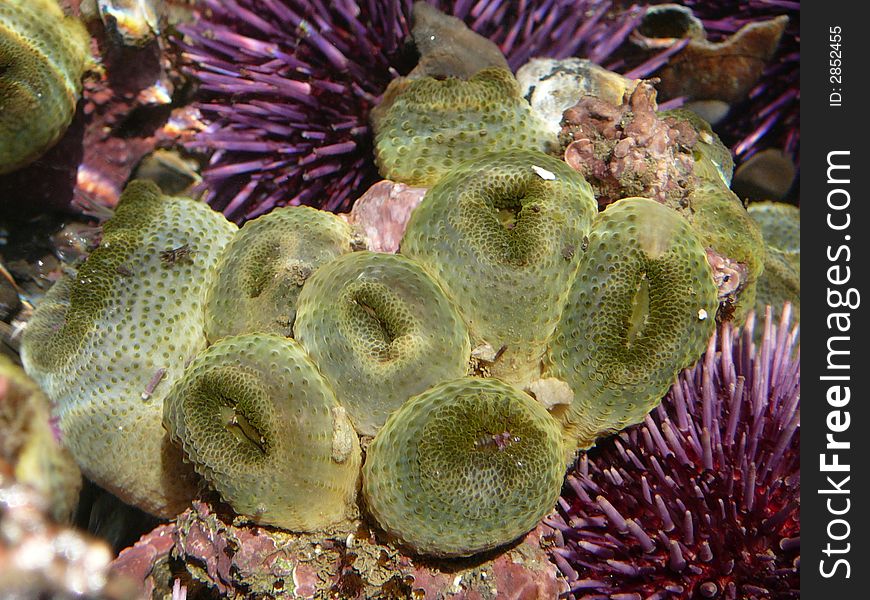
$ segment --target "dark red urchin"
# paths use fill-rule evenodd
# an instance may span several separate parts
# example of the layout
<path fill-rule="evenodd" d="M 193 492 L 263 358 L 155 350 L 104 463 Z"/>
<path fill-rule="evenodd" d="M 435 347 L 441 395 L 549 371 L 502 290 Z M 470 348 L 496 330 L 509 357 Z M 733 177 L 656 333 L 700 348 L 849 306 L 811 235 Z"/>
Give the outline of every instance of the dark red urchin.
<path fill-rule="evenodd" d="M 552 528 L 554 543 L 550 553 L 572 590 L 565 597 L 580 600 L 604 599 L 627 600 L 677 598 L 778 599 L 799 598 L 799 490 L 800 366 L 796 327 L 790 330 L 790 310 L 787 306 L 777 327 L 768 312 L 762 341 L 754 347 L 752 317 L 740 335 L 726 325 L 720 334 L 720 350 L 715 335 L 701 363 L 684 371 L 661 405 L 642 424 L 625 431 L 584 455 L 568 476 L 556 512 L 544 521 Z"/>
<path fill-rule="evenodd" d="M 789 16 L 789 22 L 781 39 L 777 52 L 765 70 L 759 82 L 750 92 L 746 100 L 732 107 L 728 117 L 716 130 L 731 149 L 739 162 L 743 162 L 757 152 L 769 147 L 776 147 L 785 151 L 798 165 L 800 138 L 799 109 L 800 85 L 800 2 L 796 0 L 719 0 L 712 2 L 705 0 L 681 0 L 703 23 L 709 39 L 716 42 L 732 34 L 748 23 L 769 19 L 783 14 Z"/>
<path fill-rule="evenodd" d="M 285 204 L 310 204 L 330 210 L 343 210 L 378 177 L 373 161 L 368 114 L 391 79 L 410 68 L 407 46 L 412 0 L 337 0 L 329 3 L 316 0 L 200 0 L 201 13 L 194 23 L 179 28 L 186 38 L 178 41 L 190 63 L 189 72 L 201 82 L 202 100 L 197 104 L 208 126 L 186 144 L 191 150 L 213 153 L 204 174 L 208 201 L 236 221 L 243 221 Z M 579 55 L 600 62 L 609 57 L 641 19 L 643 8 L 616 9 L 609 0 L 556 0 L 508 2 L 503 0 L 442 0 L 431 3 L 463 19 L 473 29 L 497 43 L 515 70 L 533 56 L 565 57 Z"/>

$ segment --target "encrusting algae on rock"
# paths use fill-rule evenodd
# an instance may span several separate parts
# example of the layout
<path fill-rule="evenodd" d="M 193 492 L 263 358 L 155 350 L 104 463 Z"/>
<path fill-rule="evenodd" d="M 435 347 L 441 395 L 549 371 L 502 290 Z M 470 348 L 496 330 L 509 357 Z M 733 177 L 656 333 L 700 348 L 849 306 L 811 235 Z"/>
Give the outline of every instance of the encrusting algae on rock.
<path fill-rule="evenodd" d="M 93 65 L 90 53 L 90 38 L 82 23 L 72 17 L 65 16 L 56 0 L 5 0 L 0 5 L 0 174 L 5 174 L 26 165 L 35 160 L 61 137 L 71 122 L 82 90 L 82 76 Z"/>

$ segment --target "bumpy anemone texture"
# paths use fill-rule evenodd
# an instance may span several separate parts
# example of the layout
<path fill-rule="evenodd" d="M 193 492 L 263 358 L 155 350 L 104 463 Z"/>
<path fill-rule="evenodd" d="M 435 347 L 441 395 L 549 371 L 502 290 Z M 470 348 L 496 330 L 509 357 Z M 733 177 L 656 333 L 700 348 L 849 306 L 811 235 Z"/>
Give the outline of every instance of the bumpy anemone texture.
<path fill-rule="evenodd" d="M 758 281 L 755 304 L 756 311 L 762 311 L 768 306 L 773 307 L 775 316 L 779 317 L 782 304 L 786 302 L 792 303 L 795 320 L 800 322 L 800 253 L 784 252 L 772 247 L 767 247 L 764 259 L 764 271 Z"/>
<path fill-rule="evenodd" d="M 760 343 L 753 343 L 754 317 L 741 332 L 726 324 L 718 338 L 712 338 L 703 361 L 683 374 L 661 404 L 640 426 L 626 430 L 582 457 L 568 478 L 556 512 L 544 521 L 553 529 L 551 554 L 570 585 L 569 598 L 717 598 L 734 599 L 799 598 L 800 414 L 800 370 L 796 328 L 791 329 L 787 307 L 778 326 L 767 312 Z"/>
<path fill-rule="evenodd" d="M 390 83 L 381 101 L 371 114 L 375 137 L 375 154 L 380 173 L 385 178 L 412 185 L 431 186 L 461 163 L 489 152 L 529 149 L 545 152 L 555 149 L 557 137 L 548 131 L 544 122 L 520 94 L 519 83 L 509 71 L 499 68 L 484 68 L 466 81 L 455 77 L 440 80 L 432 77 L 417 79 L 397 78 Z"/>
<path fill-rule="evenodd" d="M 413 398 L 392 414 L 368 450 L 363 476 L 363 491 L 367 507 L 383 529 L 417 552 L 441 556 L 466 556 L 510 542 L 532 528 L 555 503 L 564 474 L 563 449 L 558 423 L 533 398 L 497 380 L 465 378 L 441 384 Z"/>
<path fill-rule="evenodd" d="M 690 365 L 702 352 L 714 328 L 718 294 L 703 246 L 686 220 L 677 213 L 650 199 L 630 198 L 617 201 L 598 216 L 585 243 L 580 266 L 547 353 L 548 373 L 567 382 L 574 392 L 573 400 L 564 417 L 565 432 L 574 447 L 587 448 L 599 437 L 638 422 L 658 403 L 680 370 Z"/>
<path fill-rule="evenodd" d="M 203 305 L 209 281 L 213 278 L 217 259 L 237 227 L 203 204 L 189 199 L 163 196 L 155 184 L 134 181 L 125 190 L 114 217 L 105 223 L 101 242 L 74 276 L 66 276 L 52 288 L 36 310 L 24 334 L 21 351 L 24 367 L 53 401 L 65 442 L 88 477 L 128 502 L 158 515 L 173 516 L 192 496 L 193 471 L 181 464 L 181 455 L 164 434 L 161 423 L 162 403 L 170 384 L 180 377 L 188 358 L 205 346 Z"/>
<path fill-rule="evenodd" d="M 208 202 L 235 220 L 253 218 L 283 204 L 311 204 L 331 210 L 347 208 L 353 199 L 378 177 L 371 155 L 372 138 L 368 115 L 391 80 L 413 67 L 413 51 L 405 45 L 410 36 L 412 0 L 316 2 L 298 0 L 240 1 L 203 0 L 204 11 L 194 22 L 181 28 L 184 38 L 176 41 L 190 61 L 190 72 L 199 80 L 203 96 L 198 105 L 209 126 L 188 144 L 190 149 L 214 153 L 204 174 Z M 614 9 L 611 0 L 576 0 L 540 5 L 487 0 L 479 2 L 441 0 L 431 4 L 467 22 L 470 28 L 498 44 L 513 71 L 534 56 L 561 58 L 580 55 L 599 63 L 607 59 L 640 20 L 642 8 Z"/>
<path fill-rule="evenodd" d="M 212 343 L 225 336 L 256 332 L 273 333 L 291 337 L 296 313 L 297 300 L 303 285 L 319 266 L 352 249 L 354 235 L 347 223 L 333 214 L 308 207 L 286 207 L 246 223 L 233 238 L 217 265 L 217 277 L 210 287 L 206 304 L 206 335 Z"/>
<path fill-rule="evenodd" d="M 748 213 L 761 229 L 765 244 L 764 270 L 758 281 L 756 299 L 756 311 L 761 314 L 767 305 L 773 308 L 775 317 L 779 317 L 781 308 L 786 301 L 791 303 L 795 320 L 800 323 L 800 212 L 798 208 L 789 204 L 770 202 L 757 202 L 749 205 Z"/>
<path fill-rule="evenodd" d="M 362 251 L 340 257 L 321 268 L 304 287 L 300 295 L 295 335 L 333 386 L 360 434 L 374 435 L 390 414 L 411 397 L 442 381 L 458 378 L 466 373 L 470 351 L 469 333 L 456 308 L 433 279 L 418 265 L 407 257 Z"/>
<path fill-rule="evenodd" d="M 57 141 L 71 123 L 82 88 L 82 75 L 90 65 L 89 37 L 84 27 L 78 20 L 64 15 L 56 0 L 5 0 L 0 7 L 0 97 L 3 103 L 0 112 L 0 174 L 6 173 L 32 162 Z"/>
<path fill-rule="evenodd" d="M 794 253 L 800 253 L 800 211 L 796 206 L 784 203 L 774 202 L 753 202 L 747 208 L 748 213 L 759 226 L 765 243 L 769 247 L 775 248 L 783 252 Z"/>
<path fill-rule="evenodd" d="M 497 354 L 488 358 L 487 372 L 513 383 L 526 383 L 540 374 L 540 362 L 547 340 L 562 310 L 570 280 L 576 271 L 580 247 L 596 211 L 591 189 L 584 179 L 563 162 L 538 152 L 515 151 L 488 155 L 461 165 L 432 188 L 412 215 L 399 250 L 433 273 L 451 298 L 455 300 L 470 329 L 475 348 L 488 344 Z"/>
<path fill-rule="evenodd" d="M 179 442 L 196 468 L 238 512 L 259 523 L 274 525 L 293 531 L 316 531 L 345 519 L 355 498 L 361 460 L 359 443 L 349 419 L 326 382 L 297 342 L 271 334 L 251 334 L 225 338 L 200 353 L 169 393 L 164 404 L 164 422 L 173 440 Z"/>

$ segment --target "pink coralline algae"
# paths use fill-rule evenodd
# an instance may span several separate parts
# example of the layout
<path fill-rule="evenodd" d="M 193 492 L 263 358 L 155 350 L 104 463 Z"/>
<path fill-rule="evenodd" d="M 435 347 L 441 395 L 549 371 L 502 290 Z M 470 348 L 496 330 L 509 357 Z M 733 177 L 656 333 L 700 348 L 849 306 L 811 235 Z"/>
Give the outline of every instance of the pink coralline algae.
<path fill-rule="evenodd" d="M 370 251 L 393 253 L 397 252 L 411 213 L 422 200 L 427 188 L 414 187 L 387 180 L 383 180 L 375 184 L 356 200 L 350 212 L 346 215 L 341 215 L 357 230 L 364 234 L 366 247 Z"/>
<path fill-rule="evenodd" d="M 217 506 L 198 501 L 172 523 L 160 526 L 118 557 L 112 565 L 112 575 L 137 582 L 142 593 L 150 597 L 155 593 L 167 594 L 180 580 L 188 590 L 206 587 L 224 597 L 233 598 L 286 595 L 297 598 L 407 598 L 432 599 L 449 597 L 456 600 L 541 600 L 554 598 L 566 589 L 556 576 L 556 566 L 550 562 L 541 547 L 544 527 L 540 526 L 506 552 L 458 562 L 438 562 L 405 556 L 377 539 L 368 528 L 357 523 L 323 536 L 308 536 L 288 533 L 272 528 L 231 523 Z"/>

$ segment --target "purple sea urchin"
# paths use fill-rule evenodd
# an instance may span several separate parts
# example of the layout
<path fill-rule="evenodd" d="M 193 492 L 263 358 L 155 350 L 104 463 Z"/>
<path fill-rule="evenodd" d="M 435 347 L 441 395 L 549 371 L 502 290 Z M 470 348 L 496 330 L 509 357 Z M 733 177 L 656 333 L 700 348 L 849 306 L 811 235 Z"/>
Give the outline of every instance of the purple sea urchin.
<path fill-rule="evenodd" d="M 753 317 L 740 334 L 726 324 L 717 339 L 714 335 L 702 362 L 683 373 L 662 404 L 641 425 L 625 431 L 583 456 L 569 477 L 555 514 L 545 520 L 557 541 L 550 553 L 571 586 L 570 599 L 616 598 L 627 600 L 678 598 L 799 598 L 799 487 L 800 370 L 796 327 L 790 330 L 790 310 L 787 306 L 777 327 L 768 311 L 760 344 L 753 346 Z"/>
<path fill-rule="evenodd" d="M 348 209 L 352 199 L 376 179 L 368 114 L 391 79 L 414 65 L 405 42 L 410 34 L 411 0 L 372 2 L 349 0 L 327 3 L 316 0 L 201 0 L 202 14 L 194 23 L 181 28 L 185 40 L 178 42 L 190 62 L 190 72 L 200 81 L 203 97 L 198 106 L 209 125 L 187 145 L 189 149 L 213 153 L 204 174 L 209 202 L 236 221 L 251 218 L 284 204 L 310 204 L 330 210 Z M 608 0 L 584 0 L 510 3 L 499 0 L 432 2 L 463 20 L 473 29 L 498 44 L 513 70 L 533 56 L 563 57 L 581 55 L 600 63 L 614 51 L 638 22 L 643 9 L 616 10 Z"/>

